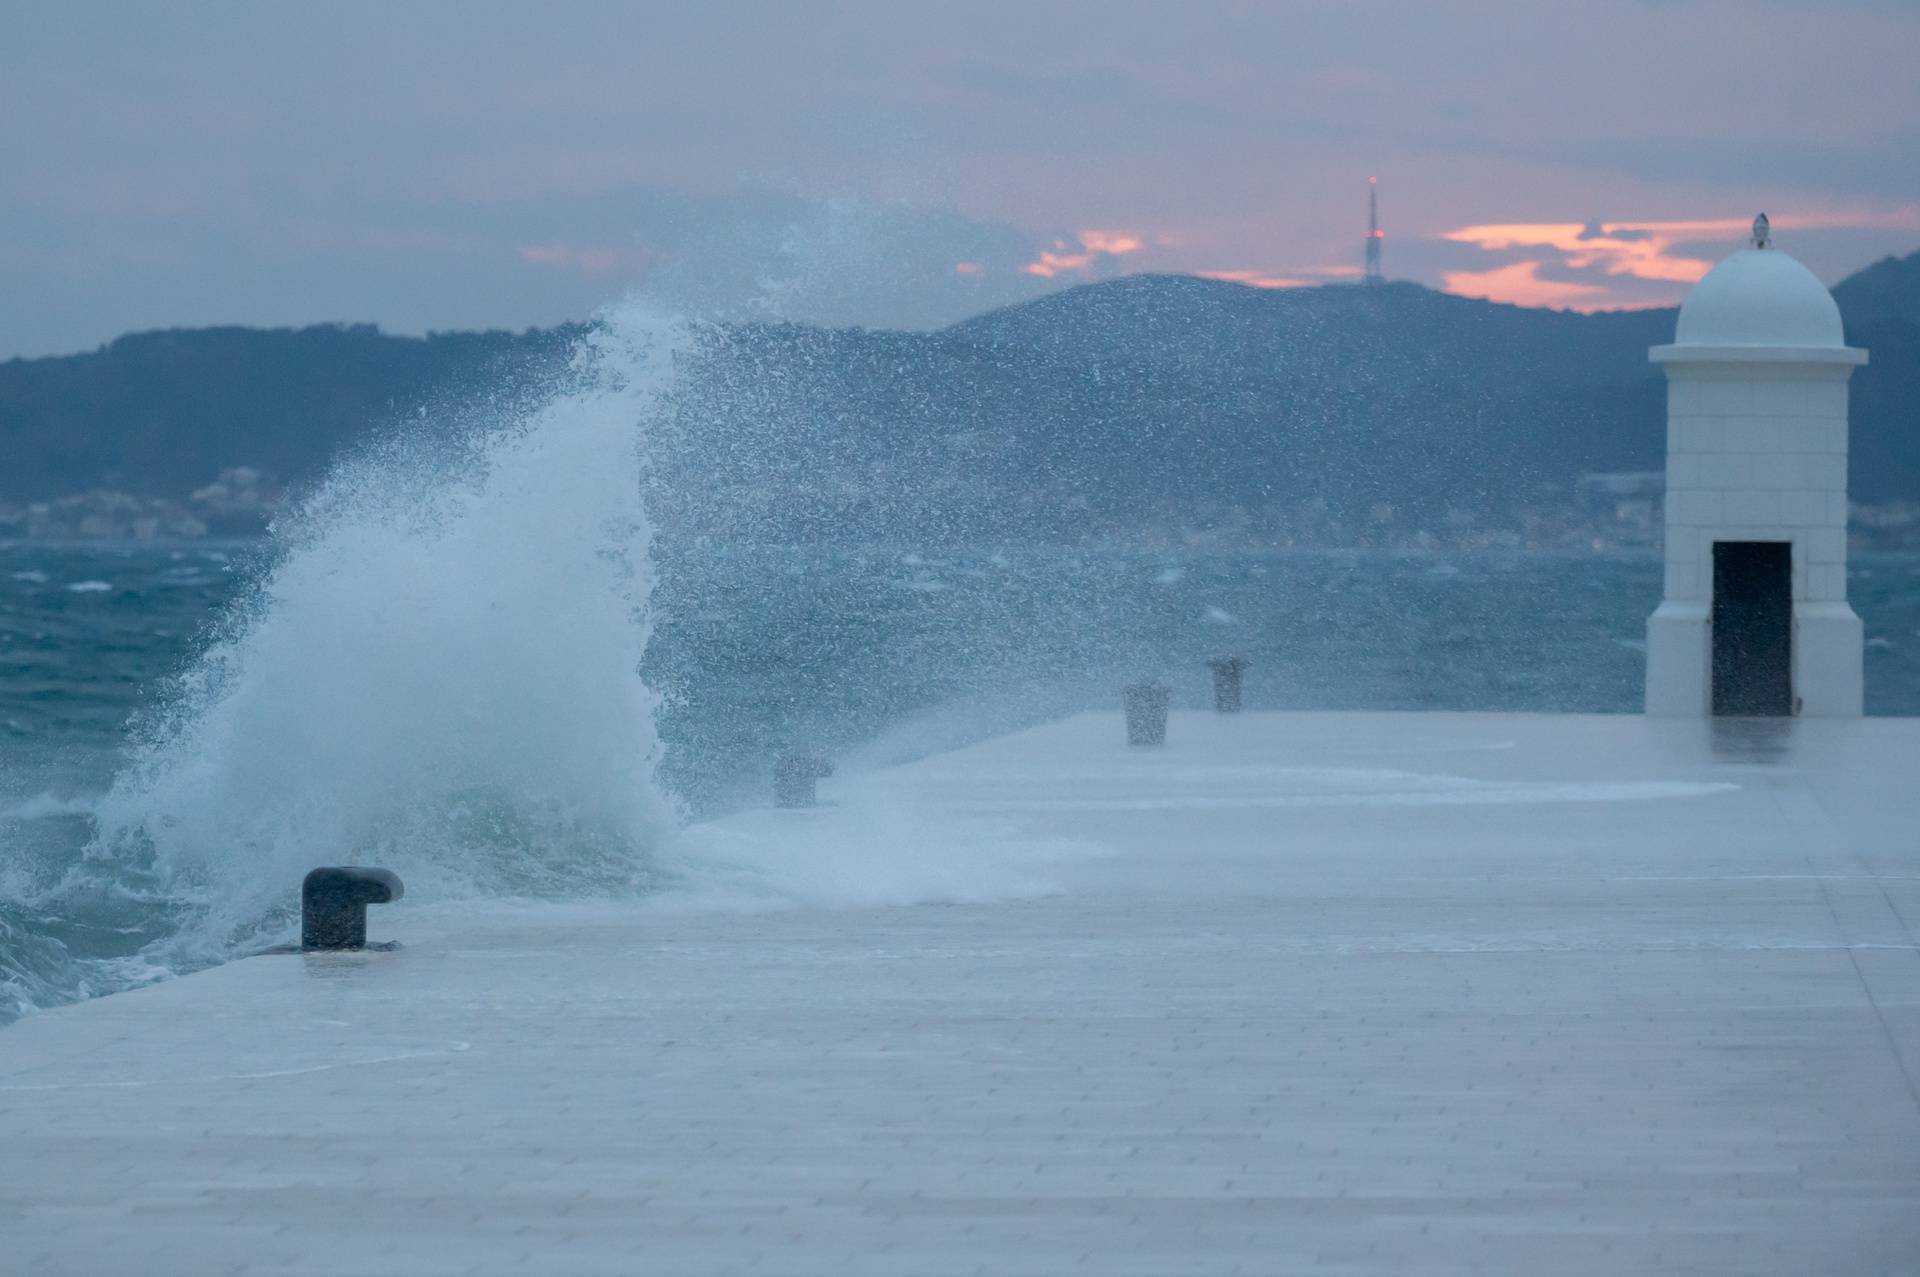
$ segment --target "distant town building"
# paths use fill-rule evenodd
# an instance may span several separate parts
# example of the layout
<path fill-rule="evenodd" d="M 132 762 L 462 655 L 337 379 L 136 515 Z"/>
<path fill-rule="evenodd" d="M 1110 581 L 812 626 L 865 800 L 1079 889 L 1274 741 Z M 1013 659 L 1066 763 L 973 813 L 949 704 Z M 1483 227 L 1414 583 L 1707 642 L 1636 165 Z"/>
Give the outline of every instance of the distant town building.
<path fill-rule="evenodd" d="M 1665 471 L 1637 471 L 1585 474 L 1578 477 L 1575 484 L 1576 497 L 1583 513 L 1589 520 L 1641 530 L 1650 530 L 1658 526 L 1666 481 Z"/>

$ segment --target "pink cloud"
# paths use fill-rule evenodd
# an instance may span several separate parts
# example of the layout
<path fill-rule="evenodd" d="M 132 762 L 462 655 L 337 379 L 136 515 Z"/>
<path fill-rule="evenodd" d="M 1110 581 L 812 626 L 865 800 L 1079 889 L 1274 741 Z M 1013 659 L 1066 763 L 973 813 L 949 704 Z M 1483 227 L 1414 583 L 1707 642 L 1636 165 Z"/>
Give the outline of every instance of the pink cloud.
<path fill-rule="evenodd" d="M 982 273 L 981 263 L 969 261 L 962 261 L 954 264 L 954 272 L 959 275 L 966 276 L 976 276 Z"/>
<path fill-rule="evenodd" d="M 1084 271 L 1090 267 L 1095 257 L 1091 253 L 1074 254 L 1061 254 L 1050 251 L 1042 251 L 1036 260 L 1021 267 L 1023 272 L 1042 278 L 1052 278 L 1065 271 Z"/>
<path fill-rule="evenodd" d="M 1293 277 L 1273 275 L 1251 270 L 1195 271 L 1199 277 L 1227 282 L 1232 282 L 1263 289 L 1280 289 L 1314 286 L 1314 281 Z"/>
<path fill-rule="evenodd" d="M 1446 292 L 1523 306 L 1542 306 L 1579 309 L 1583 303 L 1596 308 L 1611 291 L 1601 285 L 1539 279 L 1540 262 L 1525 260 L 1483 272 L 1457 271 L 1444 273 L 1443 285 Z"/>
<path fill-rule="evenodd" d="M 1655 281 L 1690 283 L 1698 280 L 1713 266 L 1711 260 L 1677 254 L 1674 247 L 1682 242 L 1735 238 L 1748 222 L 1727 220 L 1588 224 L 1576 223 L 1475 225 L 1448 232 L 1442 238 L 1494 251 L 1521 249 L 1549 249 L 1559 252 L 1570 269 L 1600 268 L 1605 274 Z"/>
<path fill-rule="evenodd" d="M 1076 232 L 1074 245 L 1063 239 L 1056 240 L 1051 250 L 1043 250 L 1036 259 L 1020 268 L 1027 274 L 1050 279 L 1067 272 L 1090 272 L 1101 258 L 1118 257 L 1138 252 L 1145 246 L 1138 236 L 1123 232 L 1091 229 Z"/>
<path fill-rule="evenodd" d="M 1081 244 L 1091 252 L 1118 256 L 1136 252 L 1142 248 L 1142 242 L 1138 237 L 1124 233 L 1098 230 L 1084 230 L 1078 233 Z"/>
<path fill-rule="evenodd" d="M 1493 224 L 1467 226 L 1443 233 L 1444 239 L 1494 252 L 1525 251 L 1535 257 L 1484 271 L 1453 271 L 1443 275 L 1446 291 L 1524 305 L 1546 305 L 1588 310 L 1612 306 L 1663 305 L 1678 302 L 1688 286 L 1705 275 L 1720 255 L 1738 245 L 1750 230 L 1751 218 L 1691 220 Z M 1775 230 L 1868 228 L 1920 229 L 1920 205 L 1890 209 L 1833 211 L 1771 217 Z M 1600 283 L 1540 279 L 1542 263 L 1554 263 L 1571 270 L 1596 270 L 1603 276 L 1673 285 L 1651 299 L 1644 290 L 1624 295 Z M 1710 257 L 1689 255 L 1681 245 L 1721 245 Z"/>
<path fill-rule="evenodd" d="M 576 270 L 583 275 L 596 276 L 625 271 L 638 271 L 645 262 L 645 254 L 639 251 L 592 245 L 580 246 L 558 243 L 521 247 L 518 255 L 527 263 L 567 270 Z"/>

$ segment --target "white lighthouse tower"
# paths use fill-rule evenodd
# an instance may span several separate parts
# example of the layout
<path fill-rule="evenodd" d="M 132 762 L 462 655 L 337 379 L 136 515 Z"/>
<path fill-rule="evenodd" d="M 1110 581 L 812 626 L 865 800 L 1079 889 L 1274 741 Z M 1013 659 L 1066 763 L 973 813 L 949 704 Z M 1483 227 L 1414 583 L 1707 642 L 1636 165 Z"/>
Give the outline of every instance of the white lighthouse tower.
<path fill-rule="evenodd" d="M 1862 711 L 1862 627 L 1846 596 L 1848 378 L 1868 354 L 1845 345 L 1841 317 L 1831 294 L 1804 265 L 1772 246 L 1766 217 L 1756 218 L 1751 246 L 1723 260 L 1692 289 L 1679 314 L 1675 344 L 1652 348 L 1650 358 L 1664 367 L 1669 384 L 1664 597 L 1648 624 L 1646 709 L 1652 715 L 1859 715 Z"/>

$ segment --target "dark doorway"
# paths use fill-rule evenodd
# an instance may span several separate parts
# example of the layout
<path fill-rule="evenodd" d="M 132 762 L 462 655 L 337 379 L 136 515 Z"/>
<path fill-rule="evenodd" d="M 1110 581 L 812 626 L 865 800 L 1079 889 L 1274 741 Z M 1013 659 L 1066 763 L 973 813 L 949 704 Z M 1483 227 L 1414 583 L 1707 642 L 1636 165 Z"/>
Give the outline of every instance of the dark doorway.
<path fill-rule="evenodd" d="M 1791 653 L 1791 544 L 1784 542 L 1720 542 L 1713 545 L 1714 575 L 1712 617 L 1712 708 L 1715 715 L 1742 716 L 1786 716 L 1792 714 Z"/>

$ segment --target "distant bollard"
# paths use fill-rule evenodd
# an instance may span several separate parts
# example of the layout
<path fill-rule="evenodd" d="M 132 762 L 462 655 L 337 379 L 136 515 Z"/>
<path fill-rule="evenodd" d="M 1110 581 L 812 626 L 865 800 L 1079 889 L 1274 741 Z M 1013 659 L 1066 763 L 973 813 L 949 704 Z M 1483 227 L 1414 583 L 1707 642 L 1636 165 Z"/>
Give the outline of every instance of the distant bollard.
<path fill-rule="evenodd" d="M 793 751 L 782 755 L 776 762 L 774 772 L 774 785 L 777 805 L 784 808 L 802 808 L 816 805 L 815 783 L 818 778 L 832 776 L 834 769 L 831 763 L 803 752 Z"/>
<path fill-rule="evenodd" d="M 1244 658 L 1236 656 L 1211 659 L 1207 663 L 1213 674 L 1215 708 L 1222 713 L 1236 713 L 1242 709 L 1242 673 L 1248 663 Z"/>
<path fill-rule="evenodd" d="M 1125 686 L 1123 693 L 1128 742 L 1130 746 L 1156 746 L 1165 744 L 1169 697 L 1169 690 L 1166 686 L 1152 682 Z"/>
<path fill-rule="evenodd" d="M 369 904 L 392 902 L 404 895 L 401 880 L 390 870 L 352 866 L 314 868 L 305 878 L 302 889 L 302 951 L 363 949 L 367 946 L 366 909 Z"/>

